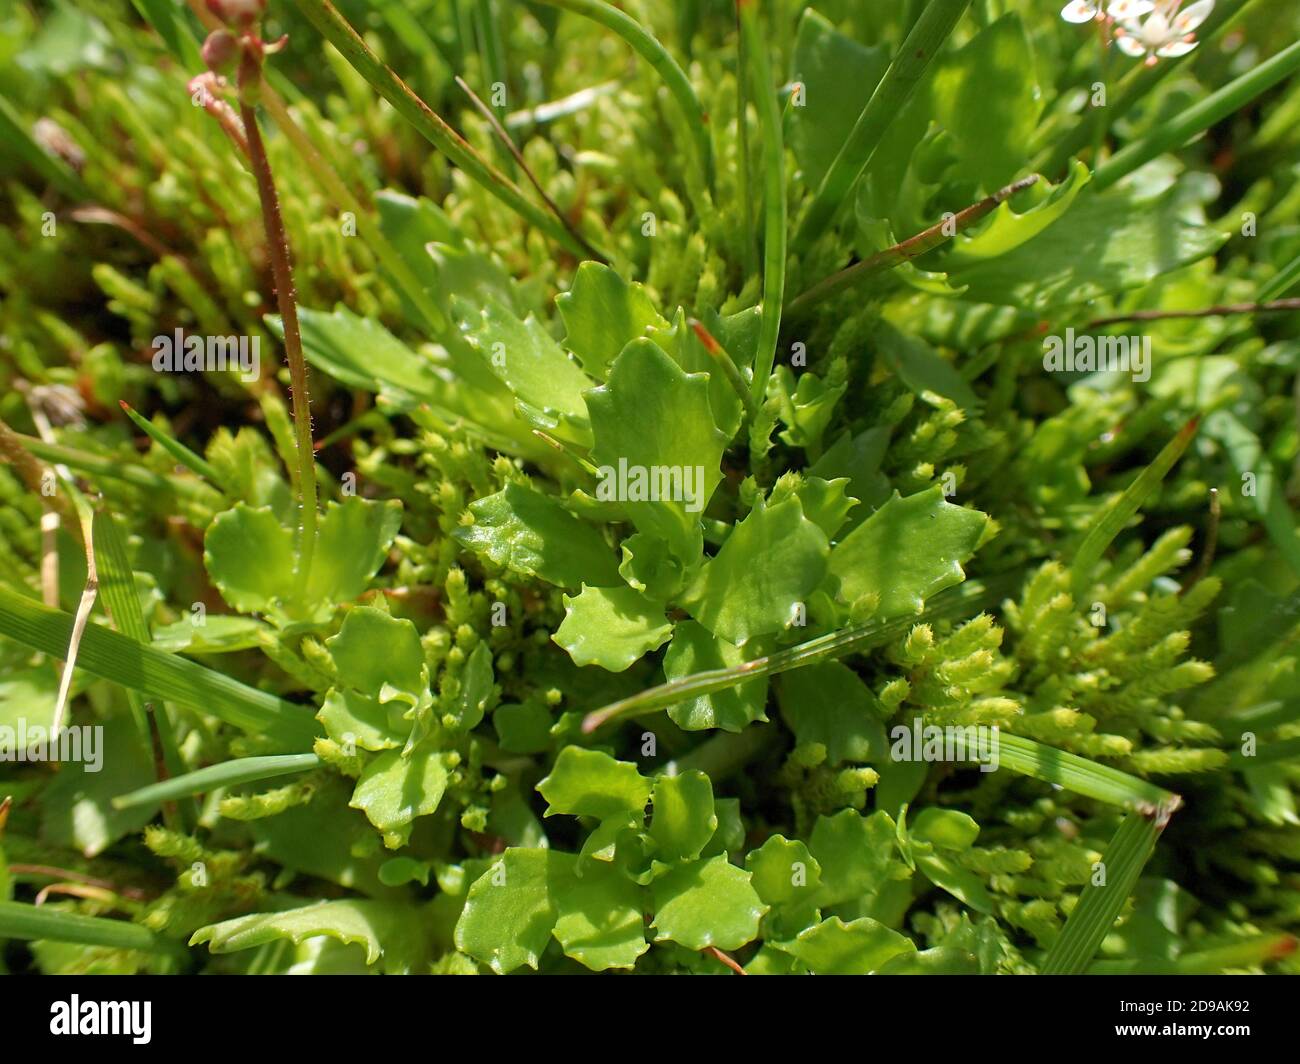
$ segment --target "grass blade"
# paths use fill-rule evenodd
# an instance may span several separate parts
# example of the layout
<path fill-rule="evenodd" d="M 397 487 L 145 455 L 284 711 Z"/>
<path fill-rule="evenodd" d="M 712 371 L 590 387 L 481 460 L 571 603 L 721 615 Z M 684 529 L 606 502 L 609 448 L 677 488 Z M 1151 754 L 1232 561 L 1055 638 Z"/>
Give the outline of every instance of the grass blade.
<path fill-rule="evenodd" d="M 1050 784 L 1058 785 L 1073 792 L 1134 811 L 1146 812 L 1159 811 L 1171 813 L 1181 805 L 1182 800 L 1178 795 L 1122 771 L 1086 758 L 1042 744 L 1027 738 L 1002 732 L 998 737 L 999 766 Z"/>
<path fill-rule="evenodd" d="M 1176 975 L 1221 974 L 1226 970 L 1254 967 L 1289 956 L 1297 949 L 1297 939 L 1286 932 L 1262 935 L 1231 944 L 1183 954 L 1172 960 L 1157 958 L 1127 958 L 1094 962 L 1088 968 L 1089 975 Z"/>
<path fill-rule="evenodd" d="M 884 136 L 924 77 L 932 61 L 970 4 L 971 0 L 930 0 L 912 28 L 822 181 L 801 221 L 794 242 L 795 250 L 802 253 L 820 236 L 868 167 Z"/>
<path fill-rule="evenodd" d="M 379 59 L 350 24 L 328 0 L 296 0 L 297 7 L 306 18 L 344 57 L 414 128 L 469 176 L 522 218 L 579 258 L 586 256 L 583 247 L 546 212 L 526 199 L 518 187 L 478 154 L 476 150 L 430 108 L 385 64 Z"/>
<path fill-rule="evenodd" d="M 137 412 L 124 400 L 119 400 L 119 405 L 136 426 L 182 464 L 207 480 L 219 490 L 223 490 L 216 470 L 199 455 L 154 425 Z"/>
<path fill-rule="evenodd" d="M 536 0 L 541 4 L 558 8 L 589 18 L 617 34 L 644 59 L 658 73 L 684 115 L 694 143 L 694 152 L 710 192 L 714 190 L 714 167 L 707 116 L 685 72 L 659 41 L 635 19 L 602 0 Z"/>
<path fill-rule="evenodd" d="M 1180 148 L 1194 137 L 1246 106 L 1249 102 L 1300 69 L 1300 41 L 1295 43 L 1199 102 L 1178 113 L 1168 121 L 1160 123 L 1146 137 L 1126 147 L 1096 169 L 1093 182 L 1094 190 L 1099 193 L 1165 152 Z"/>
<path fill-rule="evenodd" d="M 1130 486 L 1095 518 L 1078 549 L 1071 565 L 1072 587 L 1076 601 L 1081 601 L 1104 551 L 1157 487 L 1188 447 L 1198 428 L 1200 417 L 1194 417 L 1186 423 L 1176 436 L 1161 451 L 1154 461 L 1144 469 Z"/>
<path fill-rule="evenodd" d="M 160 952 L 167 952 L 174 948 L 172 943 L 160 938 L 147 928 L 127 921 L 93 917 L 24 903 L 0 901 L 0 937 L 27 940 L 43 939 L 92 946 Z"/>
<path fill-rule="evenodd" d="M 1067 919 L 1060 935 L 1049 950 L 1040 968 L 1040 974 L 1083 974 L 1131 893 L 1142 870 L 1154 850 L 1156 840 L 1164 826 L 1165 818 L 1131 812 L 1123 821 L 1104 854 L 1105 881 L 1103 885 L 1088 884 L 1084 889 L 1076 906 Z"/>
<path fill-rule="evenodd" d="M 787 215 L 783 141 L 780 110 L 772 80 L 766 45 L 762 38 L 754 0 L 737 0 L 752 95 L 759 117 L 762 143 L 764 238 L 763 261 L 763 282 L 759 339 L 756 350 L 751 387 L 756 405 L 762 405 L 774 361 L 784 297 L 786 262 L 786 225 Z"/>
<path fill-rule="evenodd" d="M 1258 301 L 1262 303 L 1278 299 L 1284 296 L 1300 282 L 1300 254 L 1279 271 L 1277 275 L 1259 292 Z"/>
<path fill-rule="evenodd" d="M 821 636 L 798 645 L 733 667 L 702 671 L 661 684 L 588 713 L 582 723 L 583 733 L 590 733 L 613 721 L 648 714 L 687 699 L 722 690 L 740 683 L 881 646 L 907 633 L 914 625 L 948 619 L 961 619 L 994 605 L 1013 590 L 1019 580 L 1019 575 L 1007 575 L 983 581 L 972 581 L 937 596 L 922 613 L 885 622 L 872 621 Z"/>
<path fill-rule="evenodd" d="M 308 770 L 319 766 L 322 762 L 315 753 L 263 756 L 236 759 L 161 781 L 113 799 L 114 808 L 124 809 L 191 796 L 225 787 L 272 778 Z"/>
<path fill-rule="evenodd" d="M 93 520 L 94 540 L 100 574 L 100 590 L 115 628 L 122 634 L 146 646 L 153 641 L 142 611 L 124 539 L 113 516 L 101 510 L 96 513 Z M 184 767 L 170 717 L 164 704 L 146 703 L 138 691 L 127 689 L 128 701 L 147 749 L 154 750 L 156 777 L 162 779 L 180 774 Z M 197 811 L 189 802 L 181 812 L 181 829 L 197 820 Z M 176 811 L 168 804 L 163 810 L 168 826 L 172 827 Z"/>
<path fill-rule="evenodd" d="M 305 750 L 311 747 L 317 730 L 311 708 L 293 704 L 184 658 L 159 651 L 91 622 L 85 626 L 77 664 L 84 670 L 152 698 L 173 702 L 214 716 L 249 733 L 261 735 L 289 750 Z M 45 607 L 8 588 L 0 587 L 0 634 L 59 659 L 66 651 L 74 620 L 70 613 Z"/>

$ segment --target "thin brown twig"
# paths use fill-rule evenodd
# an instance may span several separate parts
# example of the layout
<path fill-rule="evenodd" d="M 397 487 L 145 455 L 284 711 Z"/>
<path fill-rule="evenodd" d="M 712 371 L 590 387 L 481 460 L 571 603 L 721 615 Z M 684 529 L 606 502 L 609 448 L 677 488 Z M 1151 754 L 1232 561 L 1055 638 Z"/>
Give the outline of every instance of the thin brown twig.
<path fill-rule="evenodd" d="M 539 195 L 547 207 L 576 241 L 583 247 L 592 258 L 603 263 L 608 261 L 581 234 L 546 191 L 525 160 L 523 155 L 497 116 L 460 76 L 456 75 L 454 80 L 470 99 L 473 105 L 489 124 L 495 135 L 510 154 Z"/>
<path fill-rule="evenodd" d="M 1132 321 L 1152 321 L 1182 319 L 1194 319 L 1255 313 L 1268 313 L 1300 310 L 1300 298 L 1290 298 L 1272 301 L 1225 304 L 1192 310 L 1142 310 L 1094 319 L 1084 327 L 1087 331 L 1113 324 Z"/>
<path fill-rule="evenodd" d="M 985 216 L 1006 200 L 1037 183 L 1040 176 L 1033 174 L 1014 182 L 995 193 L 901 242 L 881 251 L 822 280 L 790 302 L 785 311 L 787 320 L 806 312 L 810 307 L 850 285 L 868 277 L 916 258 L 935 248 Z"/>
<path fill-rule="evenodd" d="M 719 364 L 732 387 L 740 397 L 743 406 L 751 420 L 757 418 L 759 411 L 749 386 L 731 355 L 698 319 L 691 318 L 689 324 L 708 354 Z"/>
<path fill-rule="evenodd" d="M 702 952 L 711 956 L 730 969 L 736 974 L 741 975 L 749 975 L 741 965 L 725 952 L 713 946 L 707 946 Z"/>
<path fill-rule="evenodd" d="M 260 132 L 253 103 L 261 84 L 261 55 L 254 52 L 259 44 L 244 46 L 239 69 L 240 110 L 247 139 L 249 156 L 257 183 L 290 376 L 297 459 L 292 474 L 299 503 L 300 541 L 298 547 L 297 583 L 300 590 L 306 586 L 313 558 L 317 528 L 317 489 L 307 372 L 296 309 L 296 292 L 288 240 L 273 175 Z"/>

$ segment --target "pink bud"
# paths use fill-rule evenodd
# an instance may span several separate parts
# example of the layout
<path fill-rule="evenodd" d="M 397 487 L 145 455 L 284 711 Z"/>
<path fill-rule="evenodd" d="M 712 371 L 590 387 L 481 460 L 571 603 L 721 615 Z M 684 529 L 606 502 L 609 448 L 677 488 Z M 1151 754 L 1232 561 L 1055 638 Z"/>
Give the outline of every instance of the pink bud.
<path fill-rule="evenodd" d="M 206 5 L 211 12 L 227 26 L 239 29 L 247 29 L 253 26 L 261 17 L 265 10 L 267 0 L 206 0 Z"/>
<path fill-rule="evenodd" d="M 238 55 L 239 45 L 234 35 L 227 31 L 219 29 L 211 32 L 204 42 L 201 52 L 203 60 L 211 71 L 221 74 L 229 73 L 233 69 Z"/>

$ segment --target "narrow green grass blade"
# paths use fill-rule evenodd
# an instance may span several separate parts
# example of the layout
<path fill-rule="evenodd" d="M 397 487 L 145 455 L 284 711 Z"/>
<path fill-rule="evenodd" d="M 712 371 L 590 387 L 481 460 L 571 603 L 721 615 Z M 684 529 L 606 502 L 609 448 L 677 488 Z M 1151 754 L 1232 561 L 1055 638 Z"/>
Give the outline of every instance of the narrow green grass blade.
<path fill-rule="evenodd" d="M 261 735 L 288 750 L 309 750 L 317 731 L 311 708 L 290 703 L 186 659 L 159 651 L 91 622 L 85 627 L 76 664 L 85 671 L 156 699 L 170 701 L 212 715 L 249 733 Z M 73 626 L 72 614 L 44 606 L 8 588 L 0 587 L 0 634 L 59 659 L 66 652 Z"/>
<path fill-rule="evenodd" d="M 759 117 L 762 144 L 764 240 L 763 277 L 760 330 L 753 369 L 751 387 L 756 405 L 762 405 L 774 361 L 784 298 L 786 264 L 787 216 L 784 152 L 780 109 L 772 79 L 767 47 L 762 35 L 755 3 L 751 0 L 742 0 L 738 5 L 751 91 Z"/>
<path fill-rule="evenodd" d="M 1242 108 L 1258 96 L 1293 74 L 1300 69 L 1300 41 L 1295 43 L 1199 102 L 1178 113 L 1169 120 L 1158 124 L 1146 137 L 1126 147 L 1096 169 L 1093 182 L 1094 192 L 1102 191 L 1163 153 L 1180 148 L 1194 137 Z"/>
<path fill-rule="evenodd" d="M 970 4 L 971 0 L 930 0 L 915 23 L 822 181 L 800 223 L 794 242 L 795 252 L 803 252 L 822 234 L 870 164 L 886 133 L 923 79 L 932 61 Z"/>
<path fill-rule="evenodd" d="M 1104 854 L 1105 884 L 1100 886 L 1089 884 L 1083 891 L 1078 902 L 1040 966 L 1040 974 L 1083 974 L 1114 923 L 1152 853 L 1163 825 L 1161 818 L 1131 812 L 1123 821 Z"/>
<path fill-rule="evenodd" d="M 1135 811 L 1161 810 L 1171 812 L 1181 805 L 1181 798 L 1174 793 L 1117 769 L 1071 753 L 1048 746 L 1027 738 L 1002 732 L 998 737 L 997 748 L 1000 767 L 1061 787 L 1079 794 Z"/>
<path fill-rule="evenodd" d="M 186 22 L 189 12 L 183 5 L 170 0 L 132 0 L 133 5 L 144 20 L 151 25 L 187 70 L 197 72 L 204 68 L 200 50 L 194 33 Z"/>
<path fill-rule="evenodd" d="M 1266 285 L 1262 288 L 1257 298 L 1258 302 L 1267 302 L 1282 298 L 1288 294 L 1300 281 L 1300 255 L 1298 255 L 1279 271 L 1277 275 Z"/>
<path fill-rule="evenodd" d="M 414 128 L 469 176 L 522 218 L 580 259 L 587 258 L 587 253 L 557 219 L 529 201 L 518 187 L 484 158 L 424 102 L 385 64 L 378 58 L 352 26 L 328 0 L 295 0 L 298 9 L 307 19 L 344 57 Z"/>
<path fill-rule="evenodd" d="M 319 757 L 312 753 L 241 758 L 208 767 L 154 784 L 113 799 L 114 808 L 123 809 L 186 797 L 218 789 L 305 771 L 317 767 L 322 763 Z"/>
<path fill-rule="evenodd" d="M 1186 423 L 1176 436 L 1164 447 L 1156 458 L 1115 501 L 1100 513 L 1089 528 L 1071 564 L 1072 588 L 1076 601 L 1081 601 L 1090 584 L 1095 569 L 1107 547 L 1158 486 L 1189 445 L 1198 428 L 1200 418 L 1194 417 Z"/>
<path fill-rule="evenodd" d="M 25 940 L 43 939 L 92 946 L 160 952 L 166 952 L 176 947 L 143 926 L 120 920 L 92 917 L 24 903 L 0 901 L 0 939 L 9 938 Z"/>
<path fill-rule="evenodd" d="M 824 635 L 795 646 L 733 667 L 702 671 L 661 684 L 593 711 L 584 718 L 581 729 L 588 734 L 613 721 L 648 714 L 685 700 L 728 688 L 752 679 L 769 676 L 886 644 L 909 631 L 916 624 L 968 617 L 994 605 L 1014 590 L 1020 580 L 1018 575 L 1010 574 L 983 581 L 970 581 L 935 597 L 922 613 L 885 622 L 871 621 Z"/>
<path fill-rule="evenodd" d="M 199 455 L 151 423 L 121 399 L 119 405 L 135 425 L 182 464 L 207 480 L 218 490 L 222 490 L 219 476 L 214 468 Z"/>
<path fill-rule="evenodd" d="M 87 475 L 105 477 L 123 482 L 151 493 L 182 497 L 219 506 L 221 500 L 208 485 L 185 478 L 163 476 L 134 463 L 78 450 L 61 444 L 48 444 L 33 437 L 19 435 L 22 445 L 38 458 L 51 463 L 62 464 Z"/>
<path fill-rule="evenodd" d="M 122 634 L 145 646 L 151 644 L 152 638 L 142 611 L 124 539 L 116 520 L 103 510 L 96 512 L 93 519 L 93 536 L 101 595 L 116 629 Z M 163 765 L 168 776 L 180 775 L 184 767 L 166 705 L 149 703 L 135 690 L 127 689 L 128 700 L 147 749 L 154 749 L 153 734 L 156 728 Z M 179 811 L 183 824 L 193 824 L 197 818 L 197 811 L 190 802 Z M 170 818 L 174 811 L 164 808 L 164 818 Z"/>
<path fill-rule="evenodd" d="M 1281 959 L 1295 952 L 1298 943 L 1294 936 L 1284 933 L 1257 936 L 1243 941 L 1200 951 L 1185 953 L 1172 960 L 1153 958 L 1128 958 L 1095 962 L 1087 968 L 1088 975 L 1178 975 L 1221 974 L 1230 969 L 1250 968 Z"/>
<path fill-rule="evenodd" d="M 602 0 L 535 0 L 542 4 L 562 9 L 591 19 L 617 34 L 644 59 L 658 73 L 684 115 L 693 139 L 696 157 L 710 192 L 714 187 L 714 166 L 707 116 L 685 72 L 660 42 L 635 19 Z"/>

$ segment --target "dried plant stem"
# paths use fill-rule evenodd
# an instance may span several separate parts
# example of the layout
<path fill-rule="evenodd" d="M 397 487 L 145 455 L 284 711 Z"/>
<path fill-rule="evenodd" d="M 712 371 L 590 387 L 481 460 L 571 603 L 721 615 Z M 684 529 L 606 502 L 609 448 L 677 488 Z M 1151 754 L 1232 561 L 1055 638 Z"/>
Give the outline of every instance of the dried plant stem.
<path fill-rule="evenodd" d="M 489 124 L 502 146 L 512 157 L 548 208 L 568 231 L 585 249 L 592 258 L 607 263 L 607 259 L 580 234 L 543 187 L 525 160 L 523 155 L 495 113 L 460 76 L 456 74 L 455 81 L 468 96 L 475 107 Z"/>
<path fill-rule="evenodd" d="M 868 258 L 852 265 L 824 279 L 791 301 L 786 310 L 787 319 L 798 317 L 820 302 L 848 286 L 923 255 L 984 217 L 1007 199 L 1037 183 L 1039 175 L 1029 175 L 915 235 Z"/>
<path fill-rule="evenodd" d="M 250 159 L 258 188 L 279 312 L 281 316 L 285 350 L 290 372 L 292 406 L 298 464 L 291 472 L 299 505 L 299 538 L 297 568 L 298 588 L 303 588 L 308 580 L 315 548 L 317 517 L 317 488 L 306 363 L 302 349 L 290 252 L 273 175 L 258 126 L 254 107 L 242 97 L 245 90 L 260 82 L 260 71 L 249 60 L 241 65 L 240 78 L 241 100 L 240 109 L 247 138 Z"/>

